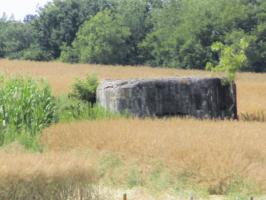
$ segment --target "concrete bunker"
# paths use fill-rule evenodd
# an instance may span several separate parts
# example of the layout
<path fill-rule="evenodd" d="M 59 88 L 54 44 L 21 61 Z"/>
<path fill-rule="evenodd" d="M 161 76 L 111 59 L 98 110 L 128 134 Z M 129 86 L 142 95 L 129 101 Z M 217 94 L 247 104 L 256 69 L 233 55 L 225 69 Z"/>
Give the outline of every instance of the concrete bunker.
<path fill-rule="evenodd" d="M 100 105 L 113 112 L 121 113 L 126 112 L 138 117 L 155 116 L 161 117 L 166 116 L 191 116 L 199 118 L 218 118 L 223 119 L 227 118 L 236 119 L 237 117 L 236 88 L 235 83 L 230 84 L 219 78 L 195 78 L 186 77 L 182 78 L 147 79 L 115 80 L 103 80 L 97 89 L 97 100 Z"/>

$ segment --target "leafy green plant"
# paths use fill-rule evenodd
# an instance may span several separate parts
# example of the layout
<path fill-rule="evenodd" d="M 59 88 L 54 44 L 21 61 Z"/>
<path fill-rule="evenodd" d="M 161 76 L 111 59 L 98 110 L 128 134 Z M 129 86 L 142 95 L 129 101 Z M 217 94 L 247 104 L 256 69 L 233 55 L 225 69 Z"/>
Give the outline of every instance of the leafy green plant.
<path fill-rule="evenodd" d="M 79 53 L 80 62 L 89 63 L 114 64 L 126 64 L 128 54 L 130 48 L 127 41 L 131 34 L 129 29 L 124 23 L 122 16 L 107 9 L 105 11 L 99 12 L 94 16 L 84 23 L 80 28 L 74 41 L 72 45 Z"/>
<path fill-rule="evenodd" d="M 88 75 L 85 80 L 78 80 L 74 83 L 72 92 L 69 95 L 69 97 L 77 99 L 94 104 L 96 103 L 96 92 L 98 84 L 98 80 L 96 76 L 94 75 Z"/>
<path fill-rule="evenodd" d="M 51 60 L 51 55 L 47 52 L 43 51 L 38 45 L 34 44 L 32 45 L 28 48 L 23 50 L 20 54 L 21 54 L 20 58 L 26 60 L 42 61 L 46 61 Z"/>
<path fill-rule="evenodd" d="M 25 138 L 35 138 L 40 130 L 46 127 L 57 120 L 56 111 L 56 105 L 55 100 L 51 93 L 51 89 L 47 83 L 43 81 L 35 81 L 31 79 L 27 78 L 23 78 L 19 77 L 8 79 L 1 77 L 0 88 L 0 145 L 12 142 L 21 136 L 21 134 L 27 135 L 27 137 L 23 137 L 25 142 Z"/>
<path fill-rule="evenodd" d="M 114 114 L 95 104 L 94 105 L 90 103 L 82 101 L 78 99 L 73 98 L 69 98 L 65 96 L 62 96 L 57 99 L 57 109 L 59 121 L 69 121 L 85 119 L 92 120 L 97 119 L 110 118 L 117 117 L 120 115 Z"/>
<path fill-rule="evenodd" d="M 85 119 L 98 119 L 118 117 L 121 115 L 115 114 L 108 111 L 102 107 L 96 104 L 96 92 L 98 85 L 98 78 L 94 75 L 88 75 L 85 79 L 81 80 L 77 80 L 72 87 L 72 92 L 67 95 L 69 96 L 62 96 L 58 98 L 57 102 L 58 108 L 57 113 L 58 111 L 59 121 L 67 121 Z"/>
<path fill-rule="evenodd" d="M 237 46 L 233 45 L 229 46 L 222 44 L 224 43 L 218 42 L 214 43 L 211 48 L 213 52 L 218 52 L 220 55 L 220 60 L 218 64 L 216 65 L 211 64 L 213 63 L 208 62 L 205 69 L 217 72 L 224 72 L 226 76 L 229 81 L 233 81 L 235 78 L 237 70 L 239 70 L 247 60 L 247 58 L 245 54 L 245 50 L 248 48 L 249 44 L 246 38 L 242 38 Z"/>
<path fill-rule="evenodd" d="M 60 61 L 61 60 L 63 62 L 75 63 L 79 62 L 79 54 L 77 50 L 78 49 L 76 49 L 72 47 L 70 47 L 65 44 L 61 47 Z"/>

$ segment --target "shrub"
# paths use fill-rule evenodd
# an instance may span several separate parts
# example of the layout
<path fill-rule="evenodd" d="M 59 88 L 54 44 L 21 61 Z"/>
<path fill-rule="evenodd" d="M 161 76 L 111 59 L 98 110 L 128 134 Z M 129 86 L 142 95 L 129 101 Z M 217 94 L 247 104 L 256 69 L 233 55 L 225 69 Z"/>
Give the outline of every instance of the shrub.
<path fill-rule="evenodd" d="M 98 80 L 96 76 L 94 75 L 88 75 L 85 80 L 77 80 L 77 81 L 73 86 L 73 91 L 69 94 L 69 98 L 70 97 L 94 104 L 96 103 L 96 92 L 98 84 Z"/>
<path fill-rule="evenodd" d="M 43 61 L 47 61 L 52 59 L 52 57 L 50 53 L 48 52 L 43 51 L 38 45 L 31 45 L 30 47 L 22 51 L 20 57 L 17 58 L 21 58 L 26 60 Z"/>
<path fill-rule="evenodd" d="M 107 111 L 103 108 L 97 105 L 92 105 L 91 103 L 82 101 L 78 99 L 72 98 L 68 98 L 64 96 L 61 96 L 57 101 L 57 108 L 58 116 L 60 121 L 68 121 L 86 119 L 91 119 L 91 120 L 95 119 L 110 118 L 112 117 L 119 116 Z"/>
<path fill-rule="evenodd" d="M 78 80 L 73 84 L 72 88 L 72 92 L 67 96 L 63 96 L 59 97 L 57 102 L 58 108 L 58 115 L 60 121 L 68 121 L 86 119 L 98 119 L 118 117 L 121 115 L 115 114 L 108 111 L 100 106 L 96 104 L 96 92 L 98 85 L 98 78 L 94 75 L 89 75 L 83 80 Z"/>
<path fill-rule="evenodd" d="M 61 47 L 61 51 L 60 60 L 63 62 L 75 63 L 79 62 L 79 54 L 77 50 L 75 48 L 64 45 Z"/>
<path fill-rule="evenodd" d="M 57 120 L 56 113 L 56 109 L 55 100 L 51 93 L 51 90 L 48 84 L 43 81 L 38 82 L 31 79 L 25 78 L 15 78 L 7 79 L 1 76 L 0 97 L 0 145 L 12 142 L 18 138 L 22 134 L 28 134 L 29 138 L 34 138 L 40 130 L 46 127 Z"/>
<path fill-rule="evenodd" d="M 239 45 L 233 45 L 229 46 L 225 45 L 220 42 L 217 42 L 212 45 L 212 51 L 221 53 L 220 54 L 220 60 L 217 66 L 210 63 L 207 63 L 206 68 L 208 70 L 219 72 L 224 72 L 228 80 L 231 81 L 235 79 L 236 71 L 243 67 L 245 62 L 247 61 L 247 56 L 246 58 L 245 52 L 249 45 L 249 41 L 245 38 L 241 38 L 239 42 Z"/>
<path fill-rule="evenodd" d="M 131 47 L 129 47 L 128 42 L 131 34 L 129 28 L 125 24 L 123 18 L 120 14 L 116 14 L 109 10 L 105 10 L 98 13 L 87 21 L 81 26 L 73 43 L 73 48 L 78 51 L 79 59 L 80 62 L 89 63 L 114 64 L 126 64 L 128 59 L 128 54 Z"/>

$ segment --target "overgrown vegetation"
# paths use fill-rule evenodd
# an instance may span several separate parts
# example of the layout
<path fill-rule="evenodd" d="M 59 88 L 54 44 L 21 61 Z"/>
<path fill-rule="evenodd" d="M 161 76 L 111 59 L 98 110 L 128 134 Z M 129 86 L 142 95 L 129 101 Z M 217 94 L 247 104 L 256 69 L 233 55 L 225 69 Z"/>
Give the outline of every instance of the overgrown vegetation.
<path fill-rule="evenodd" d="M 73 43 L 73 48 L 67 49 L 68 52 L 63 52 L 63 61 L 69 62 L 73 61 L 73 51 L 78 55 L 78 61 L 85 63 L 92 63 L 115 64 L 119 63 L 122 64 L 127 64 L 127 58 L 130 47 L 126 42 L 130 36 L 129 28 L 124 25 L 122 16 L 116 14 L 109 10 L 105 10 L 97 14 L 88 21 L 84 23 L 78 32 L 76 38 Z"/>
<path fill-rule="evenodd" d="M 69 95 L 70 98 L 72 98 L 86 102 L 91 104 L 95 104 L 96 102 L 96 92 L 98 85 L 98 80 L 96 76 L 97 75 L 87 75 L 86 79 L 82 80 L 79 79 L 73 84 L 72 91 Z"/>
<path fill-rule="evenodd" d="M 232 81 L 235 80 L 236 72 L 241 69 L 245 63 L 247 59 L 245 52 L 248 46 L 248 42 L 244 38 L 240 39 L 239 43 L 236 47 L 234 46 L 226 46 L 220 42 L 214 43 L 211 47 L 214 52 L 219 52 L 220 56 L 219 64 L 215 65 L 212 64 L 207 62 L 206 69 L 209 70 L 217 72 L 224 72 L 226 76 L 228 81 Z"/>
<path fill-rule="evenodd" d="M 119 115 L 112 114 L 96 104 L 96 90 L 98 83 L 96 76 L 89 76 L 84 80 L 77 80 L 73 85 L 73 91 L 67 96 L 53 97 L 50 86 L 44 81 L 36 81 L 32 79 L 20 77 L 8 78 L 1 76 L 0 87 L 0 146 L 2 146 L 17 141 L 28 149 L 36 151 L 42 150 L 38 142 L 40 132 L 42 130 L 50 125 L 59 121 L 69 121 L 85 119 L 91 119 L 111 118 Z"/>
<path fill-rule="evenodd" d="M 84 166 L 85 161 L 80 162 L 78 166 L 73 166 L 72 170 L 68 169 L 62 174 L 62 168 L 78 163 L 75 159 L 69 161 L 69 151 L 79 160 L 81 152 L 99 161 L 99 167 L 94 160 L 88 160 L 88 164 L 95 164 L 96 170 L 105 186 L 118 186 L 124 192 L 127 187 L 137 191 L 139 187 L 147 189 L 153 194 L 162 193 L 181 195 L 183 199 L 204 197 L 209 194 L 225 194 L 234 199 L 238 198 L 245 199 L 251 196 L 259 195 L 260 189 L 265 189 L 265 133 L 265 123 L 252 123 L 243 121 L 244 117 L 238 122 L 224 121 L 200 121 L 189 119 L 147 119 L 143 120 L 133 119 L 114 119 L 112 114 L 109 118 L 104 110 L 98 113 L 96 105 L 88 107 L 97 111 L 85 110 L 88 105 L 86 101 L 79 100 L 79 94 L 75 98 L 67 95 L 67 91 L 73 94 L 73 90 L 63 90 L 65 96 L 55 97 L 57 114 L 57 119 L 64 122 L 45 129 L 40 136 L 42 152 L 23 156 L 16 153 L 21 150 L 8 148 L 16 148 L 17 142 L 0 148 L 1 158 L 1 175 L 4 186 L 0 185 L 1 195 L 11 195 L 9 191 L 15 191 L 17 195 L 37 196 L 42 195 L 47 198 L 48 193 L 52 199 L 58 194 L 71 198 L 76 195 L 77 191 L 87 195 L 85 188 L 90 188 L 90 179 L 83 181 L 88 168 Z M 78 70 L 80 76 L 88 73 L 107 78 L 123 78 L 133 76 L 142 77 L 177 74 L 188 75 L 208 72 L 161 69 L 125 67 L 116 67 L 104 66 L 99 69 L 96 65 L 80 65 L 74 66 L 57 63 L 47 63 L 1 60 L 2 70 L 8 69 L 10 74 L 24 73 L 48 77 L 53 89 L 62 91 L 61 82 L 57 81 L 58 77 L 55 72 L 64 69 L 63 86 L 67 88 L 77 75 L 72 69 Z M 239 112 L 248 113 L 247 120 L 254 120 L 259 119 L 263 120 L 265 107 L 265 75 L 261 74 L 241 73 L 238 77 L 238 94 Z M 35 148 L 29 134 L 20 134 L 19 138 L 27 137 L 27 142 L 20 142 L 24 139 L 15 139 L 24 146 L 28 145 Z M 46 164 L 42 163 L 45 152 L 54 152 L 54 156 L 47 158 Z M 101 119 L 108 118 L 108 120 L 92 120 L 64 123 L 70 121 L 84 119 Z M 108 152 L 107 156 L 101 157 L 95 152 Z M 48 171 L 47 177 L 34 167 Z M 57 158 L 62 158 L 54 166 L 46 165 L 54 162 Z M 74 83 L 82 82 L 86 83 L 89 78 L 85 77 Z M 31 166 L 27 164 L 32 157 L 36 157 Z M 9 155 L 9 151 L 14 152 L 8 160 L 4 155 Z M 7 169 L 16 174 L 6 174 Z M 80 180 L 84 185 L 77 184 Z M 119 152 L 118 156 L 112 152 Z M 26 164 L 21 165 L 23 159 Z M 11 196 L 4 196 L 5 200 Z M 28 192 L 30 186 L 32 193 Z M 157 164 L 158 159 L 162 164 Z M 55 170 L 52 174 L 49 170 Z M 33 140 L 39 142 L 38 138 Z M 7 184 L 12 186 L 6 188 Z M 110 191 L 115 193 L 116 189 Z"/>
<path fill-rule="evenodd" d="M 86 119 L 96 119 L 109 118 L 118 117 L 120 114 L 114 114 L 106 110 L 100 106 L 96 104 L 96 92 L 98 84 L 98 80 L 96 75 L 89 75 L 83 80 L 77 79 L 76 81 L 72 86 L 72 91 L 67 96 L 62 96 L 58 98 L 58 109 L 59 117 L 60 121 L 66 121 Z"/>
<path fill-rule="evenodd" d="M 90 120 L 101 119 L 105 118 L 109 119 L 121 116 L 118 114 L 114 114 L 106 110 L 100 106 L 96 104 L 93 104 L 76 99 L 71 98 L 64 96 L 60 96 L 57 101 L 58 108 L 59 121 L 64 122 L 74 121 L 79 120 L 86 120 L 84 119 Z"/>
<path fill-rule="evenodd" d="M 245 55 L 247 62 L 240 62 L 240 70 L 265 71 L 266 67 L 266 19 L 265 14 L 266 2 L 261 0 L 221 0 L 217 1 L 209 0 L 173 0 L 169 1 L 159 0 L 77 0 L 54 0 L 39 10 L 38 15 L 34 16 L 30 15 L 26 16 L 24 22 L 18 22 L 5 16 L 0 19 L 0 57 L 17 58 L 35 60 L 52 60 L 60 58 L 64 61 L 69 62 L 102 63 L 106 64 L 141 65 L 146 64 L 154 66 L 159 66 L 191 69 L 189 68 L 203 69 L 209 61 L 215 65 L 219 62 L 218 52 L 212 51 L 212 45 L 220 43 L 225 44 L 223 49 L 232 48 L 235 54 L 235 50 L 240 38 L 250 38 L 249 44 L 241 54 Z"/>
<path fill-rule="evenodd" d="M 34 139 L 42 129 L 57 121 L 56 108 L 55 98 L 51 94 L 50 86 L 46 83 L 42 81 L 37 82 L 31 79 L 27 78 L 18 77 L 9 79 L 2 76 L 0 86 L 0 146 L 10 143 L 18 139 L 22 143 L 29 147 L 33 144 L 33 148 L 36 148 L 36 142 Z"/>

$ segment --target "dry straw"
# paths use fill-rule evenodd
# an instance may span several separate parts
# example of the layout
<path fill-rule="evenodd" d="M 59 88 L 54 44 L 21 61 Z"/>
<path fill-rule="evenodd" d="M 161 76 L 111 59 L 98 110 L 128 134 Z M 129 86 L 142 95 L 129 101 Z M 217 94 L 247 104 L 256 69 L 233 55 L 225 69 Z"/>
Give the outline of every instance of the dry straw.
<path fill-rule="evenodd" d="M 79 157 L 69 154 L 52 153 L 39 155 L 40 154 L 14 153 L 8 153 L 0 152 L 0 199 L 7 200 L 7 199 L 18 200 L 24 199 L 31 200 L 36 199 L 41 200 L 54 199 L 63 200 L 68 199 L 72 200 L 83 199 L 93 199 L 96 193 L 94 189 L 97 180 L 93 169 L 90 165 L 89 161 L 84 158 L 86 157 Z"/>
<path fill-rule="evenodd" d="M 166 165 L 173 171 L 179 174 L 185 174 L 193 181 L 218 193 L 225 192 L 226 188 L 235 177 L 240 177 L 248 179 L 266 189 L 266 150 L 265 146 L 266 136 L 265 132 L 266 128 L 266 123 L 256 123 L 225 121 L 201 121 L 190 119 L 174 119 L 147 119 L 143 120 L 137 119 L 127 119 L 77 122 L 68 124 L 59 124 L 45 130 L 42 137 L 42 143 L 50 150 L 56 151 L 76 149 L 87 150 L 85 149 L 92 148 L 98 151 L 106 151 L 117 152 L 127 157 L 137 159 L 139 163 L 145 163 L 153 161 L 160 161 Z"/>

